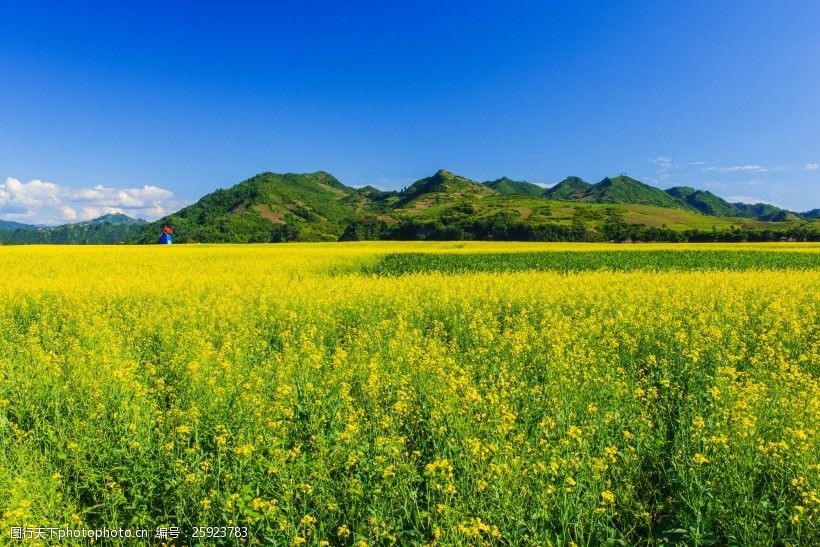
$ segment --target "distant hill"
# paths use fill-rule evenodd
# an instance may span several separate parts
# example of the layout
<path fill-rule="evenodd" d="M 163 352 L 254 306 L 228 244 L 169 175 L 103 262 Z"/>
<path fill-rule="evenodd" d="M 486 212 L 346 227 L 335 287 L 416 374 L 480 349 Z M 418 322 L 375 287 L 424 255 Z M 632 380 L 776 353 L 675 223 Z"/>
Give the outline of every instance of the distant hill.
<path fill-rule="evenodd" d="M 383 191 L 368 185 L 358 189 L 346 186 L 326 172 L 299 174 L 262 173 L 227 189 L 219 189 L 178 212 L 143 226 L 134 242 L 156 243 L 163 223 L 174 227 L 176 242 L 243 242 L 322 241 L 374 239 L 457 239 L 564 240 L 598 241 L 632 239 L 675 241 L 729 239 L 735 240 L 804 239 L 817 237 L 819 222 L 795 218 L 779 223 L 705 213 L 699 207 L 710 210 L 699 203 L 713 201 L 712 211 L 723 201 L 711 194 L 683 188 L 667 192 L 625 176 L 606 178 L 594 185 L 572 176 L 546 191 L 534 184 L 505 178 L 479 183 L 443 169 L 428 177 L 420 179 L 401 191 Z"/>
<path fill-rule="evenodd" d="M 117 213 L 104 215 L 95 219 L 78 223 L 55 226 L 42 226 L 20 225 L 24 227 L 11 230 L 0 231 L 0 242 L 4 243 L 19 244 L 36 243 L 43 244 L 104 244 L 121 243 L 132 240 L 139 233 L 146 221 L 139 219 L 134 219 L 126 215 Z"/>
<path fill-rule="evenodd" d="M 515 194 L 533 197 L 541 197 L 545 195 L 545 188 L 526 181 L 518 181 L 510 179 L 506 177 L 491 181 L 486 181 L 481 184 L 488 187 L 503 195 L 511 195 Z"/>
<path fill-rule="evenodd" d="M 356 193 L 362 196 L 375 199 L 382 199 L 388 197 L 397 195 L 397 192 L 393 191 L 386 191 L 380 190 L 370 185 L 369 185 L 356 189 Z"/>
<path fill-rule="evenodd" d="M 775 221 L 781 221 L 797 217 L 793 213 L 769 204 L 759 203 L 753 204 L 749 204 L 738 202 L 731 204 L 736 208 L 738 212 L 737 216 L 749 218 L 756 218 L 760 220 Z"/>
<path fill-rule="evenodd" d="M 96 225 L 108 223 L 114 225 L 142 225 L 147 224 L 146 220 L 139 218 L 133 218 L 127 215 L 120 213 L 110 213 L 91 220 L 78 223 L 76 224 L 85 224 Z"/>
<path fill-rule="evenodd" d="M 380 202 L 377 214 L 365 206 L 351 221 L 342 236 L 343 240 L 374 239 L 474 239 L 601 241 L 606 240 L 653 240 L 678 241 L 802 239 L 817 238 L 819 223 L 801 222 L 796 216 L 788 222 L 776 223 L 747 218 L 708 215 L 667 192 L 624 176 L 606 178 L 593 186 L 577 177 L 570 177 L 538 196 L 528 194 L 533 190 L 510 179 L 485 182 L 481 186 L 493 192 L 480 192 L 475 182 L 443 170 Z"/>
<path fill-rule="evenodd" d="M 669 195 L 683 203 L 707 215 L 733 217 L 754 218 L 759 220 L 774 221 L 792 220 L 798 218 L 796 214 L 769 204 L 748 204 L 739 202 L 731 203 L 708 191 L 697 190 L 690 187 L 683 186 L 679 187 L 673 187 L 666 190 Z"/>
<path fill-rule="evenodd" d="M 376 192 L 374 188 L 358 190 L 344 185 L 328 173 L 321 171 L 307 174 L 284 173 L 262 173 L 227 189 L 219 189 L 180 211 L 144 226 L 137 240 L 143 244 L 157 241 L 163 223 L 174 226 L 176 242 L 194 242 L 198 241 L 219 242 L 315 241 L 336 240 L 343 231 L 349 218 L 364 204 L 371 202 Z"/>
<path fill-rule="evenodd" d="M 424 201 L 417 206 L 424 208 L 429 205 L 429 201 L 442 199 L 451 200 L 478 198 L 496 193 L 496 192 L 471 180 L 443 169 L 438 171 L 432 176 L 418 180 L 399 194 L 398 207 L 403 207 L 412 202 Z"/>
<path fill-rule="evenodd" d="M 607 177 L 595 184 L 590 184 L 578 177 L 568 177 L 546 191 L 545 196 L 550 199 L 599 203 L 652 205 L 673 208 L 689 208 L 685 203 L 659 189 L 624 175 L 620 175 L 612 178 Z"/>
<path fill-rule="evenodd" d="M 675 199 L 707 215 L 722 216 L 740 216 L 737 209 L 734 205 L 707 191 L 697 190 L 690 187 L 681 186 L 667 189 L 666 192 Z"/>
<path fill-rule="evenodd" d="M 607 177 L 586 189 L 579 200 L 600 203 L 623 203 L 653 205 L 664 207 L 677 208 L 685 207 L 682 203 L 662 190 L 646 184 L 624 175 L 611 178 Z"/>
<path fill-rule="evenodd" d="M 586 192 L 590 189 L 592 185 L 580 178 L 575 176 L 569 176 L 554 186 L 550 188 L 544 193 L 544 197 L 557 200 L 578 201 L 582 200 Z"/>
<path fill-rule="evenodd" d="M 693 210 L 709 216 L 738 217 L 769 221 L 781 221 L 812 217 L 799 215 L 768 204 L 759 204 L 731 203 L 710 192 L 683 186 L 672 187 L 664 191 L 626 176 L 606 178 L 595 184 L 590 184 L 577 177 L 568 177 L 545 192 L 543 197 L 550 199 L 596 203 L 627 204 L 639 204 Z"/>
<path fill-rule="evenodd" d="M 558 241 L 714 241 L 820 240 L 820 221 L 817 210 L 797 214 L 766 204 L 730 203 L 707 191 L 680 186 L 665 191 L 623 175 L 590 184 L 577 177 L 568 177 L 549 189 L 504 177 L 480 183 L 442 169 L 400 191 L 384 191 L 369 185 L 358 189 L 345 185 L 327 172 L 301 173 L 262 173 L 228 188 L 215 190 L 188 207 L 150 223 L 115 213 L 89 221 L 53 227 L 35 227 L 4 221 L 0 243 L 156 243 L 164 223 L 173 226 L 175 242 L 247 242 L 326 241 L 373 239 L 427 239 L 450 240 L 475 239 Z"/>
<path fill-rule="evenodd" d="M 0 231 L 12 231 L 20 229 L 32 229 L 37 227 L 34 225 L 27 224 L 11 221 L 0 220 Z"/>

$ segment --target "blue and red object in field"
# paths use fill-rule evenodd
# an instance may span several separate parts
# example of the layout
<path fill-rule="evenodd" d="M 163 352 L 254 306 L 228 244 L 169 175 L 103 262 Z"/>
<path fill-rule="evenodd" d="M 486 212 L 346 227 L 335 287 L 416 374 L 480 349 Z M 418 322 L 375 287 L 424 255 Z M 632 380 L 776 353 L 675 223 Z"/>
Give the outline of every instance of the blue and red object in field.
<path fill-rule="evenodd" d="M 166 225 L 163 227 L 161 236 L 159 240 L 159 244 L 172 244 L 173 240 L 173 230 L 170 226 Z"/>

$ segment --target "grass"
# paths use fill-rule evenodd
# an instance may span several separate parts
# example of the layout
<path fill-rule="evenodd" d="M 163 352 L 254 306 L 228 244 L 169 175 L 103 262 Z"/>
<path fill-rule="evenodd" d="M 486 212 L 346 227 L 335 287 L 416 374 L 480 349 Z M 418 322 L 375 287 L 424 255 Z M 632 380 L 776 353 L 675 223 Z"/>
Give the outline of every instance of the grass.
<path fill-rule="evenodd" d="M 577 272 L 593 270 L 627 271 L 640 270 L 660 271 L 665 270 L 695 271 L 712 270 L 793 269 L 797 270 L 820 269 L 820 253 L 783 252 L 752 250 L 654 250 L 629 252 L 619 251 L 561 251 L 539 252 L 447 254 L 441 253 L 392 253 L 385 256 L 375 264 L 367 267 L 365 272 L 380 275 L 395 275 L 436 272 L 451 274 L 478 272 L 556 271 L 563 272 Z"/>

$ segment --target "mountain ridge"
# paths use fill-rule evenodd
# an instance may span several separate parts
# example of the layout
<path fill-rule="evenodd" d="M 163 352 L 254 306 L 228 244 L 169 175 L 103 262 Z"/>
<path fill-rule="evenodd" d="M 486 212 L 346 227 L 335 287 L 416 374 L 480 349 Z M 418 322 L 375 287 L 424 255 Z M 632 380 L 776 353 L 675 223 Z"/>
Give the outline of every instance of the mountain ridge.
<path fill-rule="evenodd" d="M 548 189 L 527 181 L 520 181 L 511 179 L 505 176 L 495 180 L 480 183 L 498 192 L 503 195 L 509 195 L 514 194 L 527 195 L 531 197 L 543 197 Z"/>
<path fill-rule="evenodd" d="M 90 220 L 53 226 L 46 226 L 30 225 L 11 222 L 7 223 L 18 227 L 10 229 L 0 229 L 0 243 L 25 244 L 29 243 L 50 244 L 78 244 L 123 243 L 134 238 L 140 231 L 147 221 L 120 213 L 109 213 Z"/>
<path fill-rule="evenodd" d="M 592 185 L 581 178 L 576 176 L 569 176 L 547 190 L 544 195 L 552 199 L 572 201 L 579 200 Z"/>
<path fill-rule="evenodd" d="M 177 241 L 234 242 L 323 241 L 373 239 L 534 239 L 611 240 L 629 232 L 628 238 L 680 239 L 684 233 L 688 239 L 704 237 L 756 237 L 802 237 L 807 225 L 817 232 L 814 222 L 793 216 L 780 223 L 750 217 L 757 209 L 733 217 L 708 215 L 684 199 L 697 191 L 668 192 L 620 174 L 591 185 L 577 177 L 568 177 L 550 189 L 504 177 L 483 184 L 441 168 L 430 176 L 417 180 L 400 191 L 384 191 L 369 185 L 358 189 L 343 184 L 327 172 L 299 173 L 261 173 L 227 189 L 219 189 L 182 210 L 145 226 L 136 241 L 143 243 L 155 242 L 161 223 L 174 225 Z M 566 199 L 554 199 L 555 194 Z"/>
<path fill-rule="evenodd" d="M 606 177 L 594 185 L 571 175 L 548 189 L 527 181 L 518 181 L 505 177 L 480 183 L 443 169 L 398 191 L 385 191 L 369 185 L 358 189 L 344 184 L 324 170 L 307 173 L 260 173 L 228 188 L 218 188 L 191 205 L 150 223 L 121 214 L 110 214 L 88 221 L 54 227 L 26 227 L 0 231 L 0 240 L 9 243 L 45 242 L 68 243 L 156 242 L 163 223 L 173 225 L 177 242 L 240 242 L 329 241 L 359 239 L 475 239 L 592 240 L 643 239 L 676 241 L 715 238 L 813 238 L 820 225 L 818 210 L 798 214 L 767 204 L 730 203 L 710 192 L 680 185 L 663 190 L 624 175 Z"/>
<path fill-rule="evenodd" d="M 663 207 L 681 207 L 686 206 L 662 190 L 639 181 L 625 175 L 619 175 L 611 178 L 607 176 L 599 182 L 589 187 L 583 194 L 582 201 L 591 201 L 599 203 L 628 203 L 648 205 L 657 205 Z"/>
<path fill-rule="evenodd" d="M 220 188 L 204 196 L 196 202 L 174 213 L 146 225 L 138 238 L 138 242 L 149 243 L 156 239 L 163 223 L 173 225 L 178 239 L 198 241 L 228 242 L 237 238 L 248 242 L 306 240 L 326 240 L 343 231 L 344 223 L 357 209 L 359 202 L 370 200 L 366 194 L 344 185 L 327 172 L 318 171 L 311 173 L 260 173 L 227 189 Z"/>
<path fill-rule="evenodd" d="M 12 231 L 20 229 L 34 229 L 38 227 L 35 225 L 22 223 L 14 221 L 0 220 L 0 231 Z"/>

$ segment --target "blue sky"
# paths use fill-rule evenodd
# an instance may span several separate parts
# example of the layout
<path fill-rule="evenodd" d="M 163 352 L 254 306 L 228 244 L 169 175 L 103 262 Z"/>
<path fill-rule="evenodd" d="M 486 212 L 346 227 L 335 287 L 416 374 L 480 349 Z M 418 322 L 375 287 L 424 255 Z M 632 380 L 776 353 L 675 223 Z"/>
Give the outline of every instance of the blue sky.
<path fill-rule="evenodd" d="M 114 209 L 153 218 L 219 187 L 227 187 L 261 171 L 329 171 L 347 184 L 399 188 L 442 167 L 481 181 L 505 176 L 550 184 L 572 174 L 593 181 L 622 172 L 658 186 L 691 185 L 737 200 L 768 201 L 800 211 L 820 206 L 820 2 L 801 2 L 425 2 L 173 2 L 153 3 L 15 2 L 0 0 L 0 218 L 51 223 L 81 219 Z"/>

